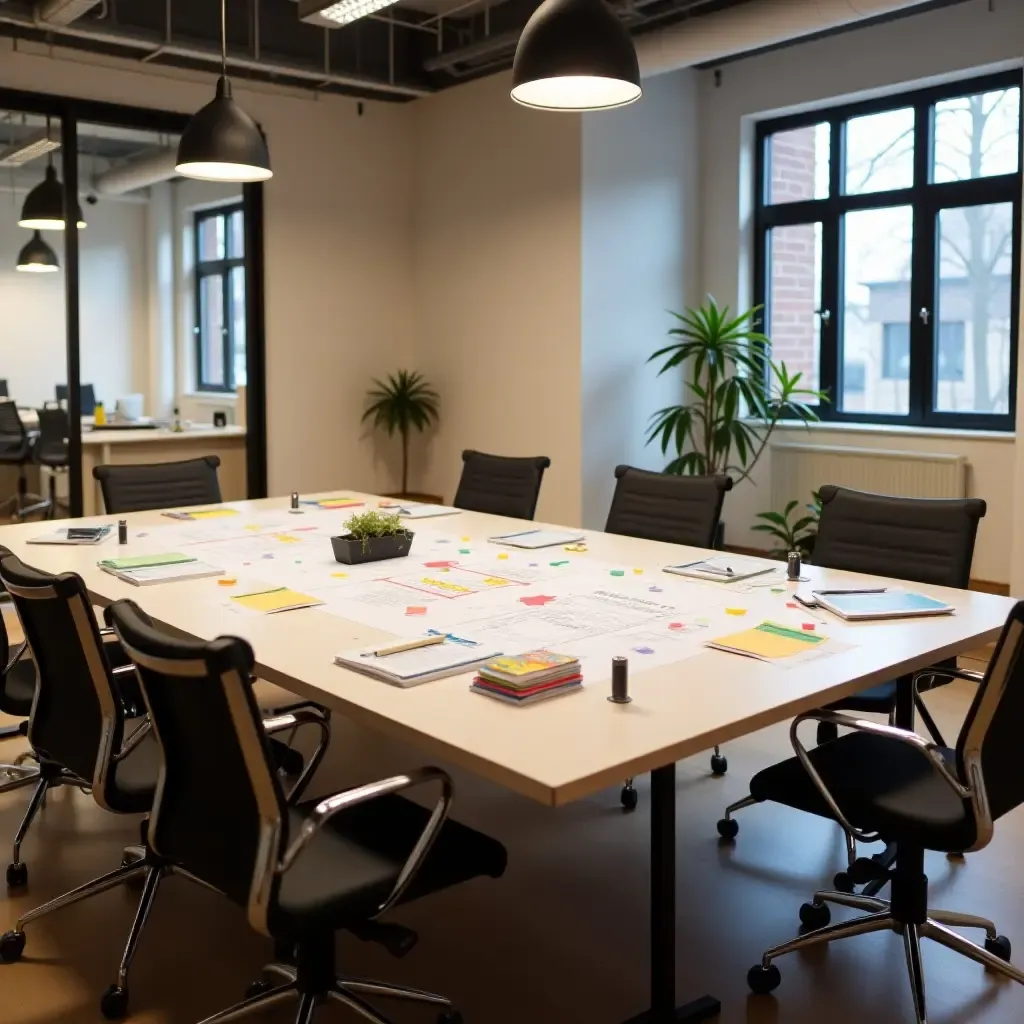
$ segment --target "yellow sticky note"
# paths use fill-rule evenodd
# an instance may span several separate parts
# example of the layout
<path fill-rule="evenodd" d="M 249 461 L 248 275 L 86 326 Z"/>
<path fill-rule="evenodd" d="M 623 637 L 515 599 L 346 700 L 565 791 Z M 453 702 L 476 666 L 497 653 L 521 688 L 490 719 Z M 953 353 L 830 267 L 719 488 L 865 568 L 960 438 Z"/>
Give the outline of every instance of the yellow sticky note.
<path fill-rule="evenodd" d="M 737 607 L 727 607 L 725 610 L 726 614 L 736 616 L 740 616 L 745 615 L 747 610 L 745 608 Z"/>
<path fill-rule="evenodd" d="M 215 508 L 217 509 L 201 510 L 195 511 L 189 510 L 189 514 L 192 519 L 201 519 L 214 518 L 238 515 L 238 510 L 230 508 Z"/>
<path fill-rule="evenodd" d="M 331 574 L 333 578 L 337 578 L 342 579 L 348 578 L 348 574 L 344 572 L 335 572 Z"/>
<path fill-rule="evenodd" d="M 272 613 L 318 605 L 323 603 L 320 599 L 308 596 L 284 587 L 253 593 L 233 596 L 231 600 L 248 609 L 263 613 Z"/>
<path fill-rule="evenodd" d="M 643 574 L 644 570 L 641 568 L 634 568 L 633 571 L 634 574 L 639 575 Z"/>
<path fill-rule="evenodd" d="M 254 524 L 249 524 L 244 527 L 245 530 L 250 531 L 259 531 L 262 529 L 260 525 Z"/>
<path fill-rule="evenodd" d="M 299 538 L 286 534 L 276 534 L 276 539 L 282 543 L 300 543 Z"/>
<path fill-rule="evenodd" d="M 738 653 L 752 655 L 766 659 L 778 659 L 790 657 L 820 646 L 827 638 L 820 635 L 810 634 L 772 622 L 762 622 L 758 627 L 715 639 L 712 645 Z"/>
<path fill-rule="evenodd" d="M 496 556 L 500 560 L 507 560 L 509 556 L 508 555 L 507 553 L 500 553 Z"/>
<path fill-rule="evenodd" d="M 462 542 L 469 542 L 472 538 L 468 536 L 464 536 L 460 538 Z"/>

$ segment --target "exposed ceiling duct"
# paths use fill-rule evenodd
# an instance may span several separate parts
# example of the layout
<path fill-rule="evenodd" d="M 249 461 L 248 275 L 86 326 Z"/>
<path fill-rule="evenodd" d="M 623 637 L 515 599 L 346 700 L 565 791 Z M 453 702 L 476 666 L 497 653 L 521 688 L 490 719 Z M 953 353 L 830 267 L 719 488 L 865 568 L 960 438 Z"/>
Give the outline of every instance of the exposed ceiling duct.
<path fill-rule="evenodd" d="M 172 179 L 176 176 L 175 167 L 177 159 L 177 148 L 168 148 L 156 151 L 134 159 L 105 171 L 96 176 L 93 183 L 94 191 L 100 196 L 118 196 Z"/>
<path fill-rule="evenodd" d="M 82 16 L 99 4 L 100 0 L 42 0 L 37 7 L 36 14 L 39 20 L 48 25 L 68 25 Z"/>
<path fill-rule="evenodd" d="M 789 42 L 804 37 L 846 28 L 864 20 L 911 11 L 934 0 L 751 0 L 750 3 L 701 16 L 698 24 L 686 21 L 637 37 L 637 52 L 643 76 L 648 77 L 686 67 L 690 67 Z"/>

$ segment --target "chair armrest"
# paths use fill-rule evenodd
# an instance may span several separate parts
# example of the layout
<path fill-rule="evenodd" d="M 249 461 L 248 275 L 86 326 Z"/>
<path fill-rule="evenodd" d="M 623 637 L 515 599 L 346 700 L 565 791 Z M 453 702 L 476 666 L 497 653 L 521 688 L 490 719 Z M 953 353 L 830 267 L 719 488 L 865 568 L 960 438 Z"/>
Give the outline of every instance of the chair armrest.
<path fill-rule="evenodd" d="M 6 676 L 23 655 L 28 647 L 27 638 L 9 651 L 9 658 L 6 666 L 3 670 L 3 675 Z"/>
<path fill-rule="evenodd" d="M 132 753 L 139 744 L 152 729 L 151 721 L 147 715 L 139 726 L 123 741 L 121 749 L 113 756 L 113 761 L 117 763 L 123 760 Z"/>
<path fill-rule="evenodd" d="M 440 782 L 441 794 L 424 829 L 404 864 L 393 889 L 373 916 L 379 917 L 395 904 L 405 891 L 424 861 L 447 818 L 453 795 L 452 781 L 446 772 L 436 767 L 425 767 L 408 773 L 359 786 L 328 797 L 320 801 L 284 854 L 277 869 L 278 874 L 290 869 L 318 832 L 338 813 L 375 799 L 433 781 Z"/>
<path fill-rule="evenodd" d="M 837 712 L 825 710 L 815 710 L 799 716 L 792 723 L 790 732 L 791 742 L 800 762 L 841 826 L 851 835 L 863 842 L 875 842 L 880 838 L 876 833 L 868 833 L 855 827 L 849 822 L 813 764 L 806 749 L 800 741 L 798 734 L 799 726 L 806 721 L 826 722 L 888 739 L 915 748 L 930 764 L 961 799 L 970 799 L 973 793 L 950 770 L 939 752 L 940 748 L 936 744 L 930 743 L 916 733 L 891 726 L 851 717 Z"/>
<path fill-rule="evenodd" d="M 269 736 L 281 731 L 293 729 L 305 724 L 314 724 L 320 729 L 320 741 L 286 799 L 289 806 L 293 805 L 299 799 L 318 768 L 325 754 L 330 741 L 330 725 L 325 715 L 311 707 L 297 709 L 287 714 L 270 717 L 263 720 L 264 733 Z"/>
<path fill-rule="evenodd" d="M 984 673 L 972 670 L 956 668 L 931 667 L 915 673 L 913 677 L 913 685 L 915 697 L 918 691 L 918 684 L 919 680 L 928 678 L 932 679 L 937 678 L 962 679 L 979 684 L 985 679 Z"/>

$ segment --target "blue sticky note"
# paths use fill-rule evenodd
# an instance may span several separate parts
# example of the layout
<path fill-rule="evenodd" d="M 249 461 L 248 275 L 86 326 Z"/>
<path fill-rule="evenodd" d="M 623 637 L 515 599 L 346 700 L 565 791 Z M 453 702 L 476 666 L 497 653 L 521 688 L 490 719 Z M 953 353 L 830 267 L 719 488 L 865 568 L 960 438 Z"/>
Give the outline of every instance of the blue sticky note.
<path fill-rule="evenodd" d="M 646 646 L 640 646 L 632 648 L 634 652 L 639 654 L 646 655 L 654 654 L 655 652 L 653 648 Z"/>

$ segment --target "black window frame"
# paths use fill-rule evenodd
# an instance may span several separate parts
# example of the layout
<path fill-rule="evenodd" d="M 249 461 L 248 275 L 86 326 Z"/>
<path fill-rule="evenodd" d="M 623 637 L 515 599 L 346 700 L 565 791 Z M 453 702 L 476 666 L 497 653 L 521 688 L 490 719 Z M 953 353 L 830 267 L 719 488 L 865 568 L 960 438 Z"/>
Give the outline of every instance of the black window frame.
<path fill-rule="evenodd" d="M 762 306 L 761 324 L 770 324 L 770 233 L 773 228 L 822 223 L 820 311 L 829 310 L 831 315 L 820 319 L 819 386 L 830 398 L 816 407 L 821 421 L 1013 432 L 1015 428 L 1017 361 L 1020 303 L 1022 183 L 1024 176 L 1024 79 L 1018 69 L 852 103 L 825 107 L 756 123 L 753 296 L 756 304 Z M 934 379 L 938 371 L 933 335 L 938 307 L 938 217 L 943 210 L 960 207 L 1012 203 L 1013 231 L 1010 279 L 1010 351 L 1008 413 L 936 411 Z M 910 321 L 910 371 L 908 411 L 906 415 L 839 410 L 835 400 L 842 392 L 842 349 L 843 218 L 848 212 L 911 205 L 913 214 L 910 310 L 930 310 L 927 325 L 913 314 Z M 954 182 L 932 182 L 935 104 L 945 100 L 1012 88 L 1019 89 L 1020 119 L 1017 172 Z M 845 123 L 852 118 L 906 108 L 914 109 L 914 183 L 908 188 L 847 195 L 841 191 L 845 168 Z M 770 204 L 770 137 L 777 133 L 824 123 L 830 126 L 829 194 L 824 198 Z"/>
<path fill-rule="evenodd" d="M 245 218 L 243 201 L 236 201 L 227 204 L 196 210 L 193 215 L 194 295 L 194 330 L 195 388 L 198 393 L 235 394 L 237 390 L 234 363 L 234 305 L 230 283 L 232 269 L 239 268 L 246 271 L 245 246 Z M 225 327 L 221 340 L 225 380 L 222 384 L 206 382 L 203 377 L 203 353 L 204 347 L 202 305 L 202 283 L 205 278 L 221 275 L 222 289 L 222 307 Z M 201 226 L 204 221 L 224 218 L 224 257 L 216 260 L 202 260 L 200 253 Z M 241 256 L 229 256 L 230 217 L 237 212 L 242 215 L 243 229 L 243 246 Z M 245 288 L 248 295 L 249 281 L 245 280 Z"/>

